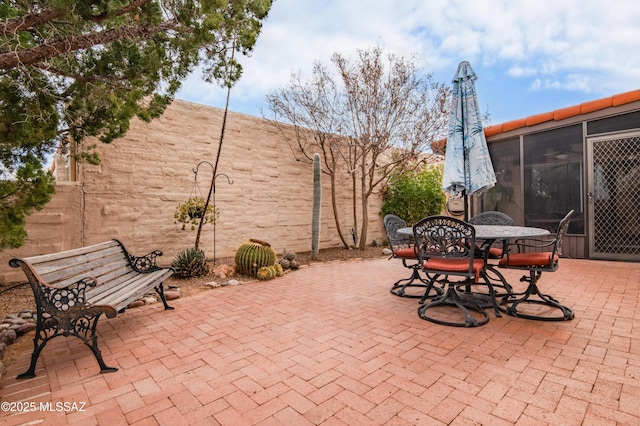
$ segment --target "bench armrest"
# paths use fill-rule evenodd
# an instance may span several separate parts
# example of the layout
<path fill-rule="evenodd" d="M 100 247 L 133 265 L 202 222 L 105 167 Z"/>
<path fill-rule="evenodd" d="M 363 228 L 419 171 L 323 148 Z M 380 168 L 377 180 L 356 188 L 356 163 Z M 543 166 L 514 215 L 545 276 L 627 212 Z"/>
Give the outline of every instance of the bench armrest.
<path fill-rule="evenodd" d="M 59 311 L 68 311 L 77 308 L 86 306 L 86 299 L 85 292 L 88 287 L 95 287 L 97 283 L 96 279 L 91 277 L 87 277 L 64 287 L 58 287 L 52 286 L 46 283 L 40 283 L 41 295 L 43 298 L 44 306 L 50 306 Z"/>
<path fill-rule="evenodd" d="M 162 252 L 158 250 L 155 250 L 145 255 L 138 257 L 134 256 L 127 252 L 127 255 L 130 263 L 134 270 L 138 272 L 150 272 L 158 270 L 163 268 L 158 266 L 156 260 L 158 256 L 162 256 Z"/>
<path fill-rule="evenodd" d="M 116 239 L 115 241 L 119 244 L 126 256 L 129 262 L 133 269 L 137 272 L 144 273 L 156 271 L 164 268 L 158 266 L 156 261 L 158 256 L 162 256 L 164 254 L 159 250 L 155 250 L 143 256 L 135 256 L 130 253 L 120 241 Z"/>

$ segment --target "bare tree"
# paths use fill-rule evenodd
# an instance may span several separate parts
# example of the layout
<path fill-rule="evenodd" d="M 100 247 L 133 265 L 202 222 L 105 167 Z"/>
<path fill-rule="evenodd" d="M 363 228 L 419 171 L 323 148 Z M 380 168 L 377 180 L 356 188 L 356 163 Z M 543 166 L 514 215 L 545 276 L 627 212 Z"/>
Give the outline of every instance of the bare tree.
<path fill-rule="evenodd" d="M 336 177 L 341 158 L 345 155 L 341 152 L 343 148 L 340 118 L 344 114 L 339 110 L 342 106 L 341 93 L 325 67 L 317 62 L 313 66 L 312 79 L 307 82 L 302 81 L 300 73 L 292 73 L 290 83 L 286 88 L 268 95 L 267 100 L 275 118 L 269 121 L 281 132 L 285 140 L 290 145 L 294 155 L 298 161 L 312 162 L 313 155 L 319 148 L 322 158 L 322 172 L 329 176 L 330 180 L 332 209 L 338 235 L 345 248 L 349 247 L 340 223 L 336 194 Z"/>
<path fill-rule="evenodd" d="M 359 237 L 356 243 L 359 249 L 365 249 L 368 233 L 369 199 L 389 177 L 394 170 L 409 163 L 415 164 L 420 155 L 428 152 L 432 142 L 445 137 L 447 124 L 450 90 L 447 86 L 433 82 L 431 75 L 421 76 L 414 59 L 391 55 L 384 58 L 381 46 L 367 50 L 359 50 L 353 63 L 340 54 L 334 54 L 331 60 L 337 71 L 337 83 L 327 69 L 317 62 L 314 66 L 312 79 L 306 83 L 302 81 L 299 74 L 294 74 L 289 86 L 267 97 L 269 107 L 274 114 L 273 124 L 284 130 L 279 120 L 292 124 L 294 129 L 292 137 L 283 131 L 286 140 L 301 152 L 304 160 L 310 161 L 316 143 L 324 154 L 326 172 L 331 176 L 332 194 L 335 194 L 336 176 L 340 172 L 352 176 L 354 228 Z M 332 197 L 335 218 L 343 245 L 349 247 L 340 228 L 335 198 Z M 357 215 L 357 200 L 360 200 L 360 221 Z"/>

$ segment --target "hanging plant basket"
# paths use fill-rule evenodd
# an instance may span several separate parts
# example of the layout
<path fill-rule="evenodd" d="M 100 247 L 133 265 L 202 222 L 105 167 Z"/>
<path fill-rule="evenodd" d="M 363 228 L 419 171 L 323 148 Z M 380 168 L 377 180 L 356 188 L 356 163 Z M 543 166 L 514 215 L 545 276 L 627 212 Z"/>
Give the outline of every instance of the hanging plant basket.
<path fill-rule="evenodd" d="M 205 212 L 205 199 L 202 197 L 192 197 L 184 202 L 177 205 L 174 216 L 176 223 L 182 223 L 182 230 L 185 230 L 187 224 L 191 224 L 191 228 L 193 231 L 203 216 L 203 224 L 209 223 L 214 224 L 219 215 L 219 210 L 214 205 L 209 204 Z"/>
<path fill-rule="evenodd" d="M 202 216 L 204 211 L 204 207 L 196 206 L 194 207 L 189 207 L 188 210 L 188 215 L 190 219 L 200 219 Z"/>

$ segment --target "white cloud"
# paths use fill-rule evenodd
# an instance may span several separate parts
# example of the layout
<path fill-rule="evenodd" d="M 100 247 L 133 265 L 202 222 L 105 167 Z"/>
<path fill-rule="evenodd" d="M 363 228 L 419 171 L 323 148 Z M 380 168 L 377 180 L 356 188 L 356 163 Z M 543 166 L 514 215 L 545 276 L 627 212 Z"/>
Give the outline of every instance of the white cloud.
<path fill-rule="evenodd" d="M 519 85 L 527 90 L 563 90 L 597 96 L 605 96 L 640 88 L 640 26 L 640 9 L 634 0 L 619 0 L 606 2 L 599 0 L 418 0 L 338 0 L 321 2 L 309 0 L 276 0 L 251 57 L 242 60 L 244 70 L 243 77 L 232 92 L 232 97 L 239 102 L 264 106 L 266 94 L 283 87 L 289 81 L 291 72 L 299 70 L 308 77 L 314 60 L 329 65 L 330 56 L 336 51 L 352 57 L 358 49 L 367 49 L 378 44 L 384 46 L 386 52 L 402 55 L 417 54 L 425 71 L 441 77 L 440 81 L 448 83 L 461 59 L 483 66 L 489 78 L 507 85 Z M 191 76 L 178 97 L 220 107 L 224 103 L 224 91 L 213 85 L 206 85 L 197 77 Z"/>

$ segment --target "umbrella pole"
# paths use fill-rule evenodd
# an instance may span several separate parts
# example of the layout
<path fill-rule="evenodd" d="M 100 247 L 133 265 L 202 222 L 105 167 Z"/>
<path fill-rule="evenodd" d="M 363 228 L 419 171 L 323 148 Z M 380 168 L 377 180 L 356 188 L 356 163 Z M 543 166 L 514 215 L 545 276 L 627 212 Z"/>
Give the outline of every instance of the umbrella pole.
<path fill-rule="evenodd" d="M 464 190 L 462 194 L 463 194 L 464 206 L 464 221 L 467 222 L 468 222 L 469 218 L 469 209 L 468 198 L 466 190 Z"/>

